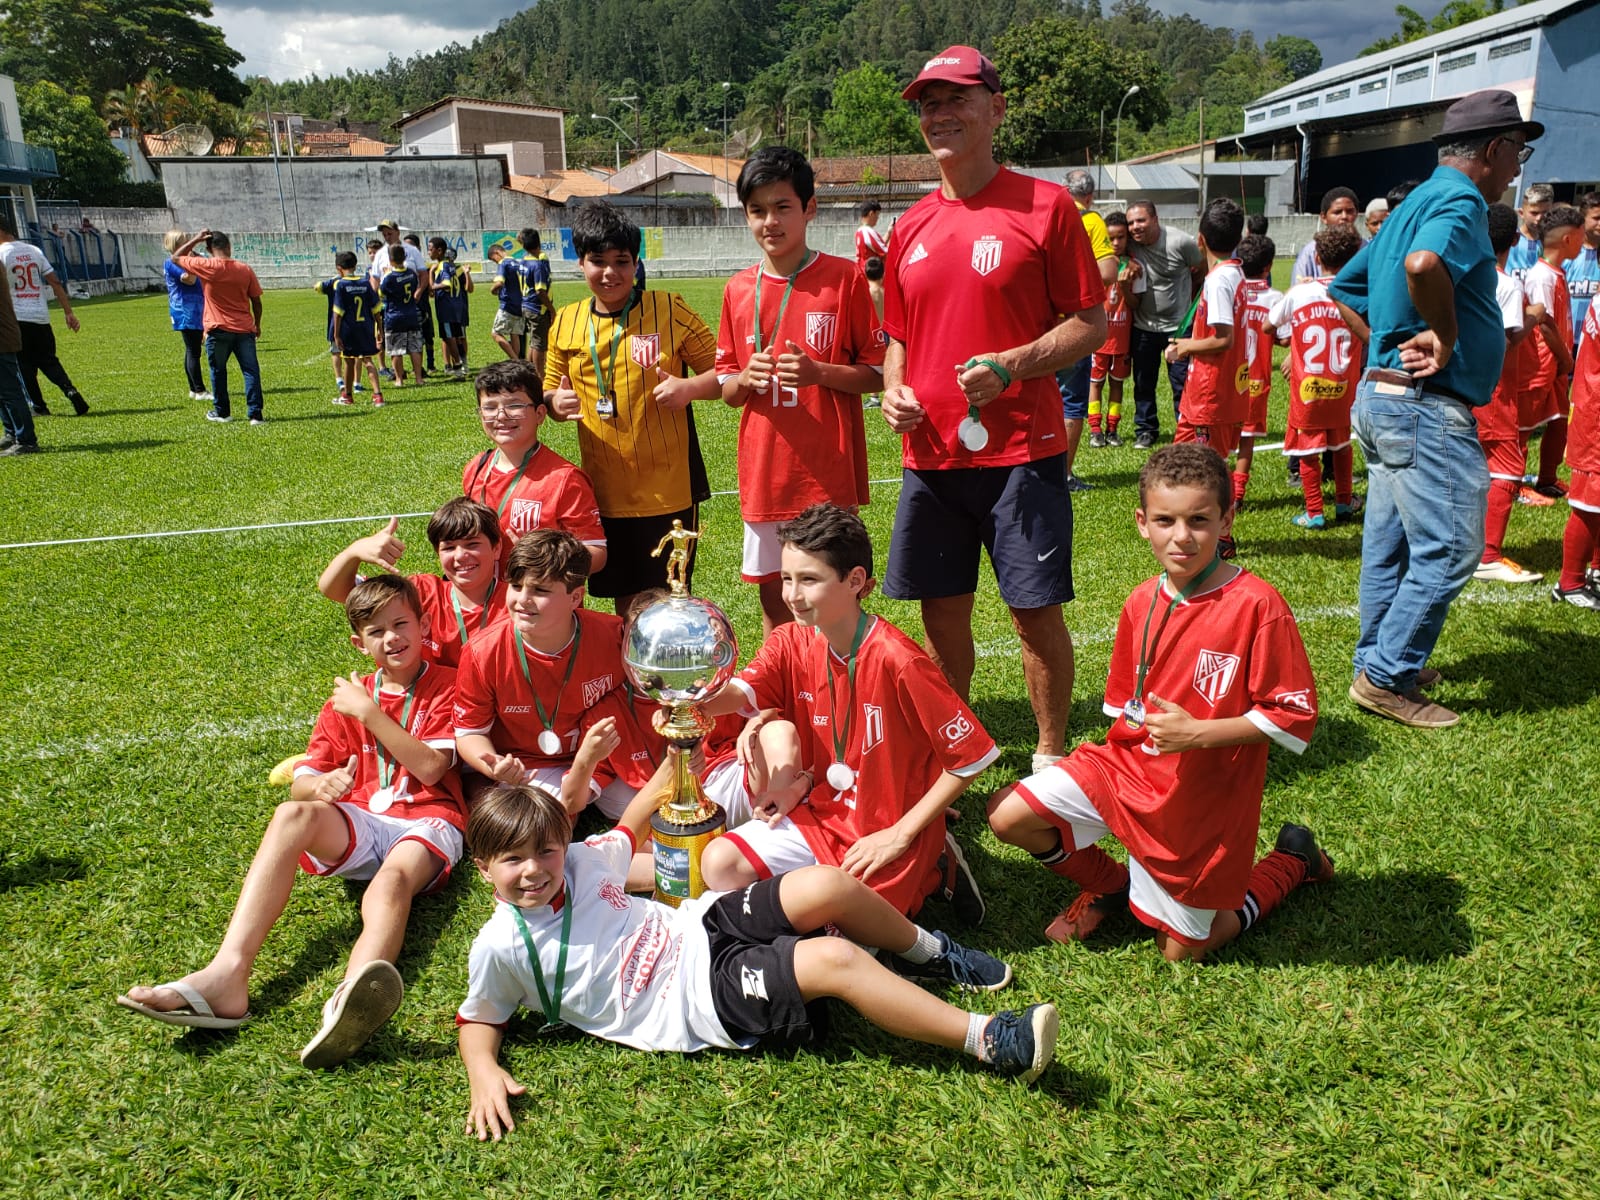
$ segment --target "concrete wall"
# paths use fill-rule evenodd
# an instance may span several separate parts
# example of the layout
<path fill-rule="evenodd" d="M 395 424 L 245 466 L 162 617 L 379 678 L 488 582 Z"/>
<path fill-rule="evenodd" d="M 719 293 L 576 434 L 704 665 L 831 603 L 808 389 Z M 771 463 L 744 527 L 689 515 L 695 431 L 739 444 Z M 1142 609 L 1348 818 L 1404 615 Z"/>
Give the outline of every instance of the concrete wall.
<path fill-rule="evenodd" d="M 401 132 L 402 154 L 409 154 L 414 146 L 423 155 L 456 154 L 459 150 L 452 110 L 447 106 L 406 125 Z"/>
<path fill-rule="evenodd" d="M 1545 124 L 1547 133 L 1536 144 L 1535 156 L 1526 164 L 1520 183 L 1544 182 L 1579 185 L 1577 192 L 1600 180 L 1600 123 L 1593 117 L 1596 66 L 1600 61 L 1600 9 L 1586 8 L 1556 23 L 1541 44 L 1536 89 L 1531 117 Z"/>

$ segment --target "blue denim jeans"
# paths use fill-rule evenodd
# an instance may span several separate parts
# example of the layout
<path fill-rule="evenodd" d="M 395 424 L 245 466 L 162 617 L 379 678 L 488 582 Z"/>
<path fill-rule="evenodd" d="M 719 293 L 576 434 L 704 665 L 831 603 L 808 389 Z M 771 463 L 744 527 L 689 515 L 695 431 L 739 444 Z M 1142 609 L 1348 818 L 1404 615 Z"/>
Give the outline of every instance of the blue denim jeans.
<path fill-rule="evenodd" d="M 237 357 L 243 377 L 248 414 L 251 420 L 263 418 L 263 396 L 255 335 L 222 330 L 210 330 L 206 337 L 206 354 L 212 380 L 215 414 L 224 417 L 230 416 L 227 366 L 230 357 Z"/>
<path fill-rule="evenodd" d="M 1133 385 L 1136 434 L 1157 438 L 1160 432 L 1160 421 L 1156 397 L 1159 372 L 1165 366 L 1172 395 L 1174 425 L 1180 416 L 1182 392 L 1186 383 L 1189 359 L 1169 363 L 1163 358 L 1166 348 L 1176 335 L 1140 329 L 1136 326 L 1131 331 L 1130 350 Z"/>
<path fill-rule="evenodd" d="M 27 397 L 16 354 L 0 354 L 0 421 L 3 425 L 5 433 L 23 445 L 38 445 L 31 410 Z"/>
<path fill-rule="evenodd" d="M 1420 390 L 1362 381 L 1352 411 L 1352 430 L 1367 462 L 1368 481 L 1359 590 L 1360 632 L 1353 665 L 1378 687 L 1403 693 L 1412 690 L 1438 639 L 1450 605 L 1471 578 L 1482 553 L 1489 476 L 1472 409 L 1460 401 Z"/>
<path fill-rule="evenodd" d="M 1086 419 L 1088 414 L 1091 356 L 1087 356 L 1075 364 L 1054 374 L 1062 400 L 1064 417 L 1068 421 Z"/>

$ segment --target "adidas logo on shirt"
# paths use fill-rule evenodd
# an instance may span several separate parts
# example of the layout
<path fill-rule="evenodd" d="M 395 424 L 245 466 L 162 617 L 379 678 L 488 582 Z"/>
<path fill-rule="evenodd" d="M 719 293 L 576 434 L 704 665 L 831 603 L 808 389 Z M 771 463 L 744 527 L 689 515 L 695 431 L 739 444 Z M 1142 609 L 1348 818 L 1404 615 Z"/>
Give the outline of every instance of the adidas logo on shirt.
<path fill-rule="evenodd" d="M 928 258 L 929 254 L 922 243 L 919 241 L 907 259 L 907 265 L 913 264 Z"/>

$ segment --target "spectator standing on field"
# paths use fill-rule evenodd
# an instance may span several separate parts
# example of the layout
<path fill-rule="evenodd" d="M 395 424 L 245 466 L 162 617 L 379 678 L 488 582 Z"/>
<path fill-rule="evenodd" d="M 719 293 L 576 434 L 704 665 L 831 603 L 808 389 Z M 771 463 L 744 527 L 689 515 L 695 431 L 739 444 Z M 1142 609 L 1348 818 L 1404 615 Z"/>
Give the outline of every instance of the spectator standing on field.
<path fill-rule="evenodd" d="M 21 333 L 14 312 L 7 272 L 0 272 L 0 418 L 3 422 L 4 436 L 0 441 L 0 456 L 13 456 L 36 453 L 40 451 L 29 405 L 23 387 L 17 356 L 21 348 Z"/>
<path fill-rule="evenodd" d="M 77 416 L 85 414 L 89 407 L 72 382 L 58 356 L 45 288 L 50 288 L 61 306 L 67 327 L 76 334 L 80 327 L 68 294 L 43 252 L 32 244 L 19 240 L 11 216 L 0 215 L 0 265 L 9 277 L 13 309 L 21 332 L 22 345 L 18 358 L 24 384 L 34 413 L 42 416 L 50 414 L 37 378 L 41 372 L 64 393 Z"/>
<path fill-rule="evenodd" d="M 262 288 L 252 268 L 231 258 L 231 241 L 226 233 L 204 230 L 190 238 L 171 255 L 174 263 L 183 271 L 200 279 L 204 286 L 203 323 L 206 335 L 206 353 L 212 381 L 213 405 L 206 419 L 223 424 L 231 420 L 227 368 L 229 359 L 237 356 L 243 378 L 250 425 L 264 424 L 264 402 L 256 342 L 260 333 L 262 312 Z M 209 256 L 196 256 L 190 253 L 203 241 Z"/>
<path fill-rule="evenodd" d="M 1165 363 L 1172 396 L 1174 420 L 1176 424 L 1189 367 L 1188 359 L 1165 362 L 1165 351 L 1171 339 L 1183 332 L 1192 315 L 1192 305 L 1205 272 L 1205 257 L 1195 239 L 1181 231 L 1161 226 L 1154 203 L 1143 199 L 1131 202 L 1126 208 L 1132 260 L 1130 280 L 1145 279 L 1144 291 L 1137 291 L 1130 345 L 1134 391 L 1136 436 L 1135 449 L 1153 449 L 1161 432 L 1156 397 L 1157 376 Z"/>
<path fill-rule="evenodd" d="M 184 363 L 191 400 L 211 401 L 213 397 L 206 386 L 201 364 L 204 347 L 203 312 L 203 286 L 197 277 L 185 271 L 174 262 L 171 255 L 187 239 L 183 231 L 173 230 L 164 235 L 163 243 L 168 255 L 163 270 L 169 301 L 169 314 L 174 331 L 179 332 L 185 347 Z"/>
<path fill-rule="evenodd" d="M 1069 368 L 1056 373 L 1056 382 L 1061 395 L 1066 426 L 1066 465 L 1069 491 L 1085 491 L 1091 486 L 1074 474 L 1073 467 L 1088 414 L 1092 354 Z M 1080 168 L 1068 172 L 1064 184 L 1080 214 L 1103 285 L 1108 290 L 1116 284 L 1118 272 L 1118 257 L 1113 248 L 1105 222 L 1093 207 L 1095 188 L 1094 176 L 1087 170 Z"/>

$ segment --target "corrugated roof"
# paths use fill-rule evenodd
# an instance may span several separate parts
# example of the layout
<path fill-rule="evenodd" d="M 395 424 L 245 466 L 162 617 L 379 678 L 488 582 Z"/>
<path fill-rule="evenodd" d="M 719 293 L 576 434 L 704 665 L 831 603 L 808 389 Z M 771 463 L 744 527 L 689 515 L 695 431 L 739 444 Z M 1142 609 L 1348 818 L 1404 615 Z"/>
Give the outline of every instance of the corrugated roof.
<path fill-rule="evenodd" d="M 571 169 L 554 171 L 542 176 L 510 175 L 507 187 L 512 190 L 539 197 L 554 203 L 562 203 L 574 196 L 606 196 L 610 190 L 605 180 L 597 178 L 586 171 Z"/>

